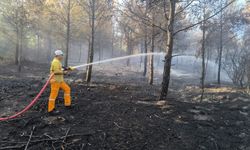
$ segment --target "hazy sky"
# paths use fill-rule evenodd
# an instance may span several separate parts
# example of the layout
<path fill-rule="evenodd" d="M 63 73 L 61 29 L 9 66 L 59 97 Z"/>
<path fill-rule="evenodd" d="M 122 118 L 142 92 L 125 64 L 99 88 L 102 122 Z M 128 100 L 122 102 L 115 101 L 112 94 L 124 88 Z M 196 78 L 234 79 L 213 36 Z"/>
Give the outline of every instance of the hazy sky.
<path fill-rule="evenodd" d="M 238 3 L 242 5 L 245 5 L 246 1 L 247 0 L 238 0 Z"/>
<path fill-rule="evenodd" d="M 241 5 L 245 5 L 246 1 L 247 0 L 237 0 L 237 3 Z M 122 3 L 123 0 L 118 0 L 119 3 Z"/>
<path fill-rule="evenodd" d="M 238 0 L 239 2 L 244 4 L 245 2 L 245 0 Z"/>

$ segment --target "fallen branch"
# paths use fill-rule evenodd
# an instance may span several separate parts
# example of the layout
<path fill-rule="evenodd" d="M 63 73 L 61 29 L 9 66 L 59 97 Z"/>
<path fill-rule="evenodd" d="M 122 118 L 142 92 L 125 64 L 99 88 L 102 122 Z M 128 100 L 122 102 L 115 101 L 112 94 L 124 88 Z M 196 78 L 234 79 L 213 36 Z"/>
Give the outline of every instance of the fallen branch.
<path fill-rule="evenodd" d="M 14 149 L 21 149 L 26 145 L 24 144 L 22 145 L 13 146 L 1 147 L 0 150 Z"/>
<path fill-rule="evenodd" d="M 66 133 L 64 138 L 63 142 L 65 142 L 70 131 L 70 128 L 69 128 Z"/>
<path fill-rule="evenodd" d="M 27 150 L 29 145 L 34 132 L 35 128 L 35 126 L 33 126 L 31 133 L 29 137 L 29 139 L 26 145 L 24 150 Z"/>
<path fill-rule="evenodd" d="M 46 133 L 42 134 L 50 139 L 53 139 L 53 137 L 52 137 Z"/>
<path fill-rule="evenodd" d="M 21 148 L 27 145 L 27 142 L 14 142 L 4 141 L 0 141 L 0 143 L 16 144 L 21 144 L 19 145 L 7 147 L 1 147 L 0 150 L 7 149 L 16 149 Z M 43 139 L 31 141 L 31 139 L 29 143 L 33 143 L 46 142 L 52 141 L 56 141 L 60 142 L 58 141 L 65 139 L 66 136 L 63 136 L 58 138 L 54 138 L 46 134 L 43 135 L 49 138 L 47 139 Z M 76 134 L 68 135 L 67 138 L 69 138 L 77 136 L 88 136 L 93 134 L 96 132 L 91 132 L 87 133 L 81 134 Z M 33 135 L 32 137 L 34 137 Z"/>
<path fill-rule="evenodd" d="M 70 131 L 70 128 L 69 128 L 66 133 L 63 139 L 61 147 L 63 150 L 65 149 L 63 144 L 64 144 Z"/>
<path fill-rule="evenodd" d="M 82 143 L 81 146 L 81 150 L 83 150 L 85 146 L 85 143 Z"/>
<path fill-rule="evenodd" d="M 114 123 L 117 127 L 123 129 L 127 129 L 121 126 L 117 124 L 119 123 L 114 122 Z"/>

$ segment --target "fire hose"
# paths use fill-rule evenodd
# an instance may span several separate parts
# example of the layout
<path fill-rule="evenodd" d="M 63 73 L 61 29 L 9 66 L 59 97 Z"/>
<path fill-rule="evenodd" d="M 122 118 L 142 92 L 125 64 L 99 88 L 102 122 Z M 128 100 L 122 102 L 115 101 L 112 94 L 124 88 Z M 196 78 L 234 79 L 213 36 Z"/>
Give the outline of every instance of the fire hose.
<path fill-rule="evenodd" d="M 19 112 L 13 115 L 8 117 L 0 118 L 0 121 L 5 121 L 16 118 L 21 115 L 25 113 L 27 111 L 34 105 L 35 105 L 37 101 L 38 101 L 40 97 L 43 93 L 49 84 L 51 79 L 54 75 L 55 74 L 51 74 L 50 76 L 43 87 L 38 94 L 32 101 L 31 103 L 22 110 Z"/>

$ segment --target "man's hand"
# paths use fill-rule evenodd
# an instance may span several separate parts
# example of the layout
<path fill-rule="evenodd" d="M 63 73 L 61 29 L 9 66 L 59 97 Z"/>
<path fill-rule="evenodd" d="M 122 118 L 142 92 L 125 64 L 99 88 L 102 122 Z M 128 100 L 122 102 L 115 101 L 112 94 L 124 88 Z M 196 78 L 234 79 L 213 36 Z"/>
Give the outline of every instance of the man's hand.
<path fill-rule="evenodd" d="M 70 71 L 76 70 L 74 69 L 76 68 L 69 66 L 71 67 L 68 67 Z"/>
<path fill-rule="evenodd" d="M 63 74 L 66 74 L 64 75 L 68 74 L 68 71 L 63 71 Z"/>
<path fill-rule="evenodd" d="M 63 67 L 63 70 L 69 72 L 67 71 L 72 71 L 76 69 L 72 67 Z"/>

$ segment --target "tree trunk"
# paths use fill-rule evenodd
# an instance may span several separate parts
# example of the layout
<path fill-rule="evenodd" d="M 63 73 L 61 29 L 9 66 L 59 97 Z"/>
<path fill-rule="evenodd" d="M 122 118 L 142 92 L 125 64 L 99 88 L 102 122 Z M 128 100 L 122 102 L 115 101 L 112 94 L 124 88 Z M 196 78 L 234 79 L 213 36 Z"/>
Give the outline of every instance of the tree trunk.
<path fill-rule="evenodd" d="M 144 25 L 144 34 L 145 32 L 144 39 L 144 46 L 145 50 L 144 53 L 148 53 L 148 42 L 147 44 L 148 40 L 147 25 Z M 147 55 L 145 56 L 144 57 L 144 69 L 143 76 L 145 77 L 147 74 L 147 63 L 148 59 Z M 147 17 L 148 9 L 148 2 L 149 4 L 148 0 L 146 0 L 145 17 L 146 15 Z"/>
<path fill-rule="evenodd" d="M 150 62 L 149 60 L 149 69 L 150 67 L 149 76 L 149 81 L 148 81 L 151 86 L 153 84 L 154 72 L 154 57 L 155 56 L 151 55 L 149 57 Z M 153 46 L 152 44 L 151 51 L 152 52 L 154 52 L 154 44 Z M 152 40 L 154 40 L 153 38 Z M 153 44 L 153 42 L 151 43 Z"/>
<path fill-rule="evenodd" d="M 163 75 L 162 87 L 160 97 L 160 99 L 165 99 L 167 97 L 169 85 L 170 80 L 171 66 L 172 61 L 173 45 L 173 40 L 174 28 L 175 14 L 176 4 L 176 0 L 170 0 L 169 11 L 168 29 L 167 38 L 167 46 L 166 50 L 165 61 Z"/>
<path fill-rule="evenodd" d="M 144 41 L 142 39 L 140 42 L 140 53 L 143 53 L 144 51 Z M 140 67 L 141 69 L 143 62 L 143 58 L 145 57 L 141 56 L 140 59 Z"/>
<path fill-rule="evenodd" d="M 154 72 L 154 55 L 150 55 L 149 58 L 149 70 L 150 68 L 149 75 L 149 79 L 148 81 L 151 86 L 153 84 Z M 151 42 L 151 51 L 149 52 L 153 53 L 154 52 L 155 44 L 155 29 L 154 25 L 152 25 L 152 29 Z M 152 18 L 152 22 L 154 22 L 154 12 L 152 15 L 153 20 Z"/>
<path fill-rule="evenodd" d="M 206 10 L 204 6 L 204 15 L 203 19 L 204 19 L 202 26 L 202 49 L 201 47 L 202 55 L 202 66 L 201 81 L 201 91 L 202 89 L 201 93 L 202 91 L 201 96 L 201 101 L 203 100 L 204 92 L 205 76 L 206 72 L 205 69 L 206 71 L 205 56 L 205 41 L 206 27 L 206 23 L 205 18 Z"/>
<path fill-rule="evenodd" d="M 98 38 L 98 49 L 99 51 L 98 52 L 100 53 L 98 55 L 99 55 L 99 61 L 101 61 L 101 38 L 100 37 Z M 100 36 L 100 35 L 99 35 Z"/>
<path fill-rule="evenodd" d="M 19 51 L 19 24 L 18 23 L 14 24 L 16 25 L 16 45 L 15 60 L 15 65 L 18 65 Z M 18 16 L 19 18 L 18 14 L 19 16 L 19 12 L 17 8 L 16 10 L 15 13 L 16 17 L 15 15 L 16 19 L 15 17 L 16 21 L 19 20 Z"/>
<path fill-rule="evenodd" d="M 67 16 L 67 28 L 66 43 L 66 49 L 65 56 L 66 54 L 65 59 L 65 64 L 63 65 L 68 66 L 69 51 L 70 36 L 70 32 L 71 28 L 70 30 L 71 26 L 70 28 L 71 24 L 70 26 L 71 22 L 71 0 L 68 0 Z"/>
<path fill-rule="evenodd" d="M 41 35 L 37 34 L 37 54 L 36 58 L 39 63 L 40 60 L 40 36 Z"/>
<path fill-rule="evenodd" d="M 90 55 L 91 51 L 90 53 L 91 49 L 91 37 L 89 37 L 88 40 L 88 51 L 87 56 L 88 54 L 87 59 L 87 63 L 91 62 L 90 61 Z M 88 65 L 86 68 L 86 71 L 88 71 L 89 67 Z M 82 77 L 85 78 L 86 81 L 87 77 L 87 73 L 86 76 Z"/>
<path fill-rule="evenodd" d="M 52 39 L 50 33 L 49 33 L 47 38 L 48 42 L 47 40 L 48 46 L 47 54 L 48 64 L 51 60 L 51 56 L 52 46 Z"/>
<path fill-rule="evenodd" d="M 148 34 L 147 36 L 147 30 L 145 30 L 144 43 L 144 49 L 145 49 L 144 53 L 148 53 L 148 43 L 146 42 L 148 42 L 147 38 Z M 144 56 L 144 69 L 143 76 L 146 76 L 147 72 L 147 63 L 148 57 L 146 56 Z"/>
<path fill-rule="evenodd" d="M 19 47 L 18 60 L 18 72 L 21 72 L 22 68 L 22 57 L 23 43 L 23 25 L 21 22 L 20 33 L 20 43 Z"/>
<path fill-rule="evenodd" d="M 19 65 L 18 64 L 19 60 L 18 62 L 19 56 L 19 27 L 16 27 L 16 46 L 15 59 L 15 65 Z"/>
<path fill-rule="evenodd" d="M 101 47 L 101 60 L 105 59 L 104 58 L 104 49 L 105 48 Z M 102 41 L 101 42 L 102 44 Z"/>
<path fill-rule="evenodd" d="M 47 58 L 49 64 L 52 58 L 51 55 L 53 49 L 52 44 L 53 44 L 52 39 L 52 29 L 53 31 L 52 27 L 53 28 L 52 24 L 52 20 L 50 17 L 49 24 L 50 24 L 49 31 L 47 34 L 47 45 L 48 43 L 47 47 L 48 45 L 47 49 L 48 47 L 47 54 Z"/>
<path fill-rule="evenodd" d="M 24 20 L 23 20 L 25 17 L 24 11 L 23 0 L 21 2 L 21 10 L 20 14 L 21 14 L 20 18 L 17 19 L 20 19 L 20 23 L 19 21 L 17 29 L 18 28 L 20 28 L 19 37 L 18 35 L 19 40 L 18 44 L 19 43 L 18 61 L 18 72 L 20 73 L 22 69 L 22 56 L 23 44 L 24 24 Z"/>
<path fill-rule="evenodd" d="M 131 55 L 131 42 L 130 35 L 130 31 L 128 31 L 127 40 L 127 55 Z M 127 62 L 127 66 L 130 66 L 130 60 L 128 57 Z"/>
<path fill-rule="evenodd" d="M 80 63 L 82 59 L 82 44 L 80 42 L 79 47 L 79 58 L 78 63 Z"/>
<path fill-rule="evenodd" d="M 114 41 L 115 35 L 115 31 L 114 26 L 112 21 L 112 42 L 111 40 L 112 44 L 111 47 L 112 45 L 111 50 L 111 58 L 115 57 L 114 56 Z M 111 61 L 111 63 L 112 63 L 112 62 Z"/>
<path fill-rule="evenodd" d="M 91 42 L 89 54 L 88 63 L 92 63 L 93 62 L 94 54 L 94 49 L 95 33 L 95 4 L 96 0 L 92 0 L 92 5 L 91 7 L 92 11 L 92 15 L 91 22 L 92 20 L 91 27 Z M 87 67 L 87 73 L 86 80 L 88 84 L 91 80 L 92 70 L 92 65 L 91 65 Z"/>
<path fill-rule="evenodd" d="M 220 44 L 219 55 L 218 60 L 219 58 L 218 63 L 218 75 L 217 80 L 218 78 L 218 83 L 220 86 L 221 82 L 221 70 L 222 60 L 223 46 L 223 22 L 222 21 L 223 17 L 222 19 L 223 15 L 221 10 L 220 23 Z"/>

